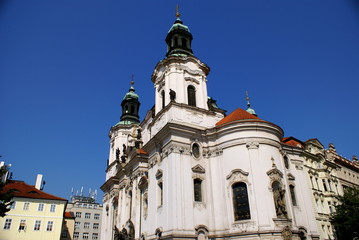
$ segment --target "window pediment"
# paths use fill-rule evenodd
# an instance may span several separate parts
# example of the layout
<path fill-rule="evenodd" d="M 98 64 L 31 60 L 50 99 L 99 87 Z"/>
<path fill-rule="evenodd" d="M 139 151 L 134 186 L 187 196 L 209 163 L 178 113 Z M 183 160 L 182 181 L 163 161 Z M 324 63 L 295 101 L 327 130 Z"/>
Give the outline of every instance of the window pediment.
<path fill-rule="evenodd" d="M 192 171 L 195 173 L 205 173 L 205 169 L 200 165 L 199 164 L 195 166 L 192 168 Z"/>

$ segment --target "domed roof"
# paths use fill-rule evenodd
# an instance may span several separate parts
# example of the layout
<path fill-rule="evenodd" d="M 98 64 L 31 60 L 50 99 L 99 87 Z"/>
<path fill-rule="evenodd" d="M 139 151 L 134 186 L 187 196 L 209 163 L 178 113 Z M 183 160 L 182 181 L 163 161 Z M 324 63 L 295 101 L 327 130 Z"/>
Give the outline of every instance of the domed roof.
<path fill-rule="evenodd" d="M 177 19 L 172 26 L 168 32 L 169 33 L 173 31 L 180 30 L 186 31 L 189 32 L 191 31 L 189 29 L 188 26 L 184 25 L 182 21 L 178 18 Z"/>
<path fill-rule="evenodd" d="M 255 110 L 249 107 L 246 111 L 251 114 L 256 116 Z"/>
<path fill-rule="evenodd" d="M 139 97 L 135 92 L 135 90 L 133 86 L 131 86 L 128 93 L 126 93 L 123 99 L 124 100 L 134 99 L 138 100 L 139 98 Z"/>

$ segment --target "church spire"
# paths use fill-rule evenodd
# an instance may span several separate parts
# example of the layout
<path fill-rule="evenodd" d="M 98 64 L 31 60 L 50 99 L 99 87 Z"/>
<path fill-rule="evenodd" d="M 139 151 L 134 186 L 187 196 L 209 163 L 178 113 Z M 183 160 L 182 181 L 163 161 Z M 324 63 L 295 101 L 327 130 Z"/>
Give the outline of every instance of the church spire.
<path fill-rule="evenodd" d="M 127 125 L 135 123 L 140 123 L 139 116 L 139 106 L 140 108 L 139 96 L 135 93 L 134 82 L 134 76 L 132 73 L 132 81 L 130 82 L 131 86 L 129 90 L 125 95 L 121 104 L 122 108 L 122 113 L 120 121 L 117 125 Z"/>
<path fill-rule="evenodd" d="M 193 38 L 188 27 L 187 26 L 183 24 L 182 20 L 180 18 L 180 14 L 178 8 L 178 4 L 176 7 L 176 19 L 174 23 L 168 32 L 167 36 L 165 40 L 167 44 L 167 52 L 166 56 L 182 56 L 193 55 L 193 52 L 191 47 L 191 43 Z"/>
<path fill-rule="evenodd" d="M 257 116 L 257 114 L 256 114 L 254 109 L 250 108 L 250 101 L 249 101 L 250 99 L 248 95 L 248 91 L 246 91 L 246 97 L 247 105 L 247 109 L 246 111 L 251 114 L 255 116 Z"/>

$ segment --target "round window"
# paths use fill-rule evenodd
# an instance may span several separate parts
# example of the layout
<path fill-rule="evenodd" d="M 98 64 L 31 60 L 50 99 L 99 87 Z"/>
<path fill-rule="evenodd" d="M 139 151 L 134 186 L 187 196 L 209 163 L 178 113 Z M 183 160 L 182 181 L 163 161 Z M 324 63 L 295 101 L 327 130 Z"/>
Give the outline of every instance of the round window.
<path fill-rule="evenodd" d="M 196 143 L 195 142 L 192 146 L 192 153 L 195 158 L 199 158 L 200 156 L 200 148 L 198 144 Z"/>

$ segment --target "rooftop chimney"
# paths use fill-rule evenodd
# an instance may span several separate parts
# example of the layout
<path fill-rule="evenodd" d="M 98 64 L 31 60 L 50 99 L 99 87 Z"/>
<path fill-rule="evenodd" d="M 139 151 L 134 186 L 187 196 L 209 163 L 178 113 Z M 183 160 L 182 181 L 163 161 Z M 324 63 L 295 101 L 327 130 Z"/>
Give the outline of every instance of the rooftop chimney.
<path fill-rule="evenodd" d="M 39 190 L 41 190 L 42 186 L 43 179 L 43 175 L 42 174 L 38 174 L 36 180 L 35 188 Z"/>

